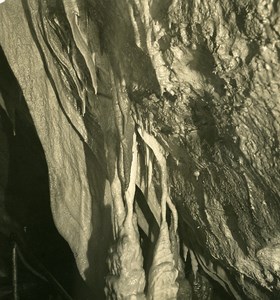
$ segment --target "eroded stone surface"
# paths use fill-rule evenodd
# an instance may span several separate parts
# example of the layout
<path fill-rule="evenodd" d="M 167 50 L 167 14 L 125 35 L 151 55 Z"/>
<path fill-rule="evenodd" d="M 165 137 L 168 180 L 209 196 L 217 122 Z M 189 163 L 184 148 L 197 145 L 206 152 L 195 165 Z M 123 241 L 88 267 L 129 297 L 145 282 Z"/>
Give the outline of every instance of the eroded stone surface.
<path fill-rule="evenodd" d="M 105 254 L 111 235 L 110 212 L 111 198 L 110 184 L 113 180 L 116 160 L 122 170 L 120 177 L 123 189 L 128 185 L 131 159 L 131 134 L 135 125 L 130 113 L 164 146 L 169 175 L 169 187 L 180 216 L 181 237 L 192 250 L 203 257 L 205 267 L 213 277 L 217 277 L 237 297 L 246 295 L 249 299 L 267 299 L 278 292 L 276 263 L 268 262 L 268 254 L 276 256 L 271 240 L 277 239 L 279 225 L 279 113 L 279 5 L 277 1 L 188 1 L 182 0 L 166 1 L 98 1 L 86 2 L 78 0 L 72 13 L 60 3 L 44 1 L 7 2 L 0 6 L 1 22 L 0 42 L 21 86 L 45 151 L 49 168 L 53 211 L 57 226 L 76 254 L 78 267 L 93 287 L 97 268 L 105 269 Z M 152 180 L 141 173 L 143 194 L 148 195 L 145 187 L 149 183 L 156 192 L 160 192 L 158 169 L 153 161 L 149 166 L 156 172 Z M 140 146 L 139 151 L 143 161 L 147 161 L 147 150 Z M 221 265 L 220 270 L 212 266 L 216 261 Z M 158 219 L 155 209 L 151 209 Z"/>

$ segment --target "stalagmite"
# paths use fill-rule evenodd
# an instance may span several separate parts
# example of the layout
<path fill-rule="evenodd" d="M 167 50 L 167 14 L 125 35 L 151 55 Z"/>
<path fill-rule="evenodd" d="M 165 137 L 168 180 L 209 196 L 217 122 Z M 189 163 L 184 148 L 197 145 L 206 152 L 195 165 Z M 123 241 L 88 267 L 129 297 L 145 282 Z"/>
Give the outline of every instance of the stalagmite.
<path fill-rule="evenodd" d="M 110 250 L 108 260 L 109 271 L 110 273 L 106 279 L 106 286 L 105 291 L 108 299 L 145 299 L 144 291 L 145 285 L 145 276 L 143 268 L 143 260 L 137 225 L 137 218 L 133 211 L 133 207 L 135 191 L 135 186 L 137 170 L 137 156 L 138 154 L 136 138 L 136 134 L 133 135 L 133 146 L 132 150 L 133 156 L 131 167 L 129 187 L 124 192 L 124 198 L 126 213 L 123 223 L 118 225 L 116 236 L 116 242 Z"/>
<path fill-rule="evenodd" d="M 168 190 L 168 186 L 166 162 L 163 149 L 159 144 L 154 137 L 147 133 L 144 129 L 139 127 L 138 132 L 144 141 L 151 149 L 157 160 L 160 170 L 162 194 L 161 199 L 161 222 L 159 235 L 154 252 L 153 260 L 151 268 L 149 272 L 148 285 L 148 299 L 176 299 L 178 290 L 178 283 L 176 282 L 178 271 L 175 266 L 174 253 L 172 253 L 171 245 L 168 227 L 166 220 L 166 205 L 167 203 L 172 213 L 173 221 L 173 229 L 175 233 L 177 230 L 177 226 L 178 218 L 176 209 L 169 196 Z"/>

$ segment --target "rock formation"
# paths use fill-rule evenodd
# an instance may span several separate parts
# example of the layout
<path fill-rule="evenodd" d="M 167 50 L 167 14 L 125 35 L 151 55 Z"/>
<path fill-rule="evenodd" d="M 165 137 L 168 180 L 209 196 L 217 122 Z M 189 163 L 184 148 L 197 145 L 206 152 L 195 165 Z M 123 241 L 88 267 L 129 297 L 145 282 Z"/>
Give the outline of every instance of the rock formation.
<path fill-rule="evenodd" d="M 280 6 L 278 1 L 228 0 L 7 0 L 0 7 L 0 44 L 23 94 L 21 101 L 25 101 L 44 150 L 48 169 L 51 209 L 57 229 L 69 244 L 74 255 L 80 273 L 94 295 L 111 299 L 217 299 L 212 286 L 216 283 L 234 299 L 278 299 L 280 295 L 280 214 L 279 189 L 280 179 L 279 156 L 280 106 L 279 102 Z M 18 129 L 14 114 L 21 113 L 19 100 L 4 91 L 1 86 L 1 107 L 14 125 L 15 135 Z"/>

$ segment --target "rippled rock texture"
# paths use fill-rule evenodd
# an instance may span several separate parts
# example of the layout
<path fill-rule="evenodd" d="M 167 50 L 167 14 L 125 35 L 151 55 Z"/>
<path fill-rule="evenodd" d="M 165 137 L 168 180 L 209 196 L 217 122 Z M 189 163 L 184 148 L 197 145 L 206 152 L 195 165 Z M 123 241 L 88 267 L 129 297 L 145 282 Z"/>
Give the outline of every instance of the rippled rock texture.
<path fill-rule="evenodd" d="M 278 299 L 280 290 L 280 250 L 279 154 L 280 106 L 279 101 L 280 9 L 278 1 L 230 0 L 90 0 L 33 0 L 7 1 L 0 5 L 0 43 L 22 90 L 43 147 L 48 165 L 52 211 L 57 228 L 69 244 L 75 256 L 80 273 L 97 296 L 102 297 L 105 287 L 107 298 L 120 299 L 136 297 L 140 299 L 219 299 L 213 292 L 214 281 L 234 299 Z M 5 107 L 9 115 L 13 119 L 13 104 Z"/>

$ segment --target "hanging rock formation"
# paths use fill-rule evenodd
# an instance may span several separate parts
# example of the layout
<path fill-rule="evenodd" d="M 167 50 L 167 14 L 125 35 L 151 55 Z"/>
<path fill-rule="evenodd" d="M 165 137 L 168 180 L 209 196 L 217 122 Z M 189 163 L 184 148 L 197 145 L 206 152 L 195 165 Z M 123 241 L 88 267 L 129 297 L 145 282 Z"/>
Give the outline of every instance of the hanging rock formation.
<path fill-rule="evenodd" d="M 32 0 L 10 1 L 0 4 L 0 44 L 19 83 L 43 147 L 48 165 L 51 207 L 56 226 L 71 248 L 82 276 L 95 295 L 112 299 L 214 299 L 211 282 L 216 282 L 234 299 L 278 299 L 280 291 L 280 246 L 279 156 L 280 110 L 279 97 L 280 9 L 278 1 L 230 0 L 111 0 Z M 1 106 L 12 120 L 16 107 L 1 99 Z M 144 240 L 148 241 L 150 250 L 144 249 Z M 192 280 L 187 276 L 186 268 L 192 273 Z"/>

